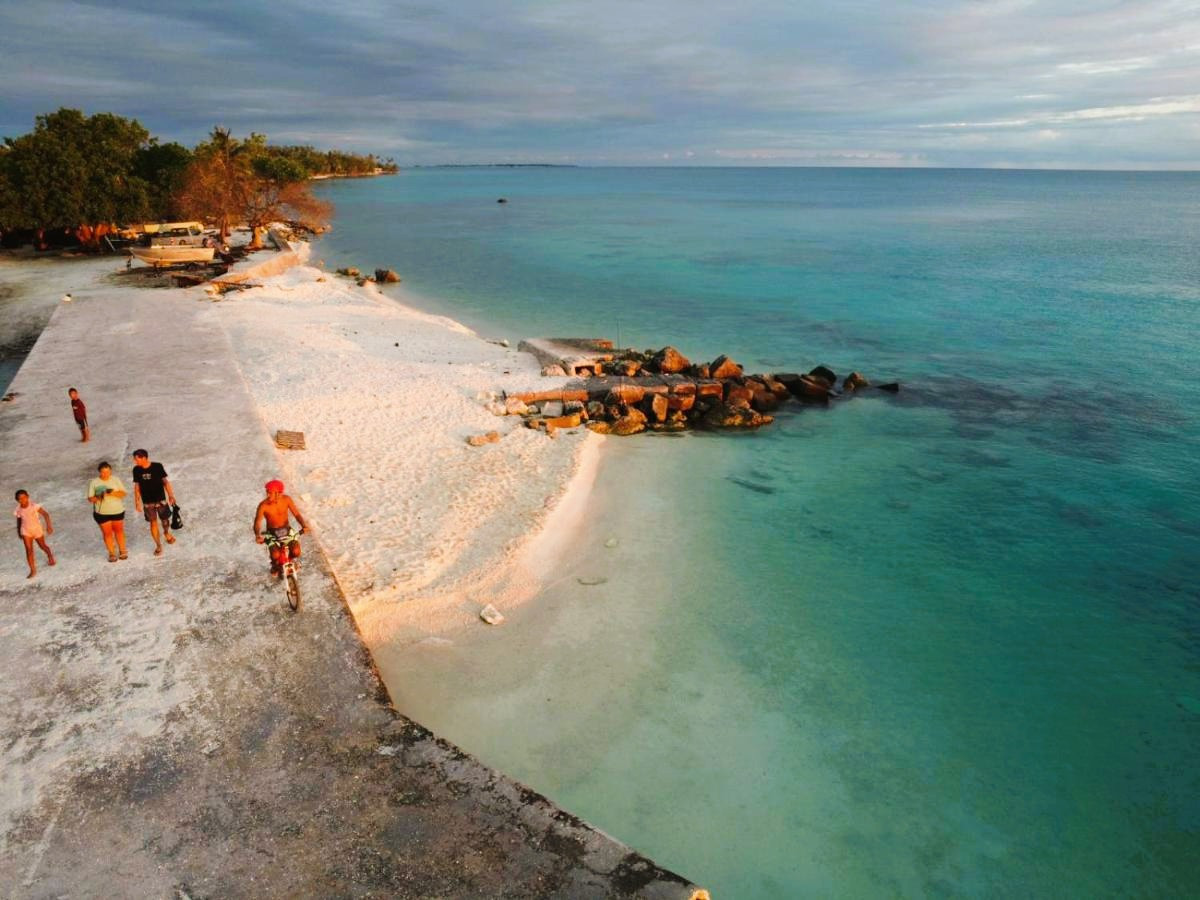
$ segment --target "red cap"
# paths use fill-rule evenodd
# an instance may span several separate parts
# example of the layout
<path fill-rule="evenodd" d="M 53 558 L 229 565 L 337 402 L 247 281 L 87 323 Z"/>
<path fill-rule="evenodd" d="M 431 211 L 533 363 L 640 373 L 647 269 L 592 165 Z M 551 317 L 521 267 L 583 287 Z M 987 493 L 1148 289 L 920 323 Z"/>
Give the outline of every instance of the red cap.
<path fill-rule="evenodd" d="M 268 493 L 272 493 L 276 492 L 280 493 L 284 493 L 284 485 L 282 481 L 276 479 L 266 482 L 265 489 Z"/>

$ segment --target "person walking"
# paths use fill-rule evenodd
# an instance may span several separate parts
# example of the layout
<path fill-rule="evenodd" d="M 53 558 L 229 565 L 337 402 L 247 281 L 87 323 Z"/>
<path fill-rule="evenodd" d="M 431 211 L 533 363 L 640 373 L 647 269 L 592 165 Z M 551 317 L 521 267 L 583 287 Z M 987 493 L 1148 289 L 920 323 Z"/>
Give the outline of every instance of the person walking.
<path fill-rule="evenodd" d="M 27 578 L 34 578 L 37 570 L 33 546 L 35 541 L 45 554 L 48 566 L 54 566 L 57 562 L 45 539 L 46 534 L 54 534 L 51 518 L 48 512 L 38 504 L 32 502 L 27 491 L 19 488 L 15 493 L 15 498 L 18 504 L 14 511 L 17 522 L 18 533 L 24 544 L 29 571 Z"/>
<path fill-rule="evenodd" d="M 88 499 L 94 506 L 93 517 L 100 528 L 109 557 L 110 562 L 127 559 L 127 553 L 124 526 L 125 509 L 123 499 L 127 494 L 126 488 L 119 478 L 113 474 L 111 465 L 106 461 L 97 465 L 99 477 L 91 480 L 88 487 Z"/>
<path fill-rule="evenodd" d="M 71 402 L 71 406 L 74 419 L 81 433 L 81 442 L 87 442 L 90 438 L 90 430 L 87 418 L 87 409 L 76 388 L 72 387 L 67 391 Z"/>
<path fill-rule="evenodd" d="M 176 502 L 173 489 L 162 463 L 150 461 L 147 449 L 138 449 L 133 454 L 134 464 L 132 474 L 135 509 L 143 512 L 155 544 L 154 556 L 162 556 L 164 539 L 167 544 L 174 544 L 176 539 L 170 532 L 172 509 Z M 163 537 L 160 541 L 160 528 Z"/>

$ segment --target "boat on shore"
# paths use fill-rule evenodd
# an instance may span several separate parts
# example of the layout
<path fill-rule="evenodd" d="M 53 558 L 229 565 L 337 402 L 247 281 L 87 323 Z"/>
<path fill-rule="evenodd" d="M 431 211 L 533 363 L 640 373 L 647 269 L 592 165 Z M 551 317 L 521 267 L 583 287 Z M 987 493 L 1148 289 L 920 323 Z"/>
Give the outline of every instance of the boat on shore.
<path fill-rule="evenodd" d="M 215 247 L 193 246 L 160 246 L 136 247 L 128 248 L 131 255 L 144 263 L 154 266 L 165 266 L 189 263 L 204 263 L 213 261 L 215 253 Z"/>
<path fill-rule="evenodd" d="M 142 262 L 156 267 L 191 263 L 207 263 L 213 260 L 216 248 L 216 240 L 205 232 L 201 223 L 197 222 L 160 223 L 152 232 L 148 227 L 136 244 L 128 248 L 131 255 Z"/>

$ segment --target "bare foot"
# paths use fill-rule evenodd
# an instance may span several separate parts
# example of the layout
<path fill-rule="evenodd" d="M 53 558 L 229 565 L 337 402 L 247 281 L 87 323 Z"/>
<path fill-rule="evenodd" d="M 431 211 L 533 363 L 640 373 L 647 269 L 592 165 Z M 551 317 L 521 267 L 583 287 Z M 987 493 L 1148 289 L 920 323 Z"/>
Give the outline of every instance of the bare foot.
<path fill-rule="evenodd" d="M 56 560 L 53 554 L 48 554 L 48 560 L 47 564 L 50 566 L 56 565 Z"/>
<path fill-rule="evenodd" d="M 27 579 L 31 579 L 35 577 L 36 573 L 36 569 L 32 570 L 31 570 L 27 576 L 26 575 Z"/>
<path fill-rule="evenodd" d="M 176 540 L 174 536 L 168 533 L 164 537 L 164 538 L 168 544 L 174 544 Z"/>

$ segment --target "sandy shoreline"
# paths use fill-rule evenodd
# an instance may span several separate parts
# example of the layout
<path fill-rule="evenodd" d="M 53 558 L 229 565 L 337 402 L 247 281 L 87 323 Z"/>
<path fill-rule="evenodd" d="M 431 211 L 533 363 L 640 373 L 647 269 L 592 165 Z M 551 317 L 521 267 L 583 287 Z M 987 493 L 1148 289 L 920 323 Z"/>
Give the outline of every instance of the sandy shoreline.
<path fill-rule="evenodd" d="M 469 625 L 482 627 L 477 612 L 489 602 L 502 610 L 531 598 L 582 518 L 602 439 L 581 429 L 550 440 L 513 417 L 496 417 L 485 405 L 495 392 L 547 385 L 532 357 L 488 342 L 457 322 L 418 311 L 398 288 L 362 287 L 314 267 L 300 266 L 247 292 L 228 294 L 210 310 L 226 331 L 266 430 L 304 431 L 307 450 L 280 453 L 281 475 L 312 521 L 370 647 L 411 643 Z M 499 443 L 472 448 L 465 437 L 494 429 L 502 435 Z"/>
<path fill-rule="evenodd" d="M 306 451 L 279 451 L 279 473 L 311 522 L 372 650 L 384 644 L 403 645 L 468 626 L 483 627 L 477 613 L 488 602 L 503 610 L 534 596 L 582 521 L 603 438 L 581 429 L 548 438 L 513 417 L 496 417 L 485 405 L 498 392 L 550 387 L 564 379 L 545 378 L 531 356 L 490 342 L 452 319 L 422 312 L 402 287 L 363 285 L 306 264 L 269 279 L 262 286 L 215 300 L 200 287 L 171 293 L 195 298 L 228 336 L 265 431 L 292 430 L 306 433 Z M 78 297 L 155 289 L 112 282 L 119 259 L 51 260 L 8 256 L 0 259 L 0 274 L 17 296 L 8 298 L 13 314 L 40 327 L 64 292 Z M 468 447 L 465 437 L 494 430 L 502 434 L 499 443 Z M 248 264 L 264 261 L 264 253 L 253 256 Z"/>

